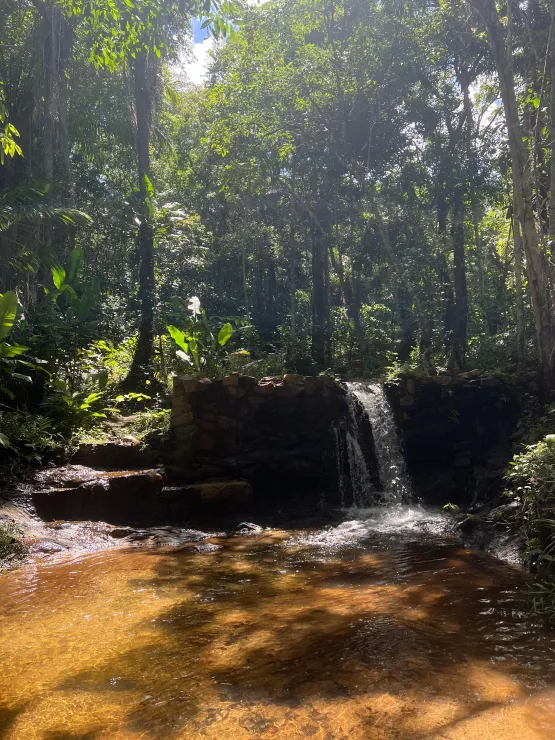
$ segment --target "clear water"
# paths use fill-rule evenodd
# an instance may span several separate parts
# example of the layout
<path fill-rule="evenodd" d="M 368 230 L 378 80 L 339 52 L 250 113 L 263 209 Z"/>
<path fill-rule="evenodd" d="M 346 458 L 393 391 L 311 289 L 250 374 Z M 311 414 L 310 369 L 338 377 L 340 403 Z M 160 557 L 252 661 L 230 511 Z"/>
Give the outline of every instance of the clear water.
<path fill-rule="evenodd" d="M 0 631 L 2 639 L 0 682 L 0 737 L 12 740 L 232 739 L 407 740 L 446 738 L 461 740 L 526 740 L 555 738 L 555 636 L 527 611 L 523 574 L 502 563 L 465 549 L 450 539 L 443 516 L 417 507 L 395 507 L 389 510 L 353 510 L 342 523 L 311 530 L 265 531 L 256 535 L 213 539 L 212 548 L 189 546 L 176 549 L 114 550 L 56 563 L 28 566 L 0 577 Z"/>

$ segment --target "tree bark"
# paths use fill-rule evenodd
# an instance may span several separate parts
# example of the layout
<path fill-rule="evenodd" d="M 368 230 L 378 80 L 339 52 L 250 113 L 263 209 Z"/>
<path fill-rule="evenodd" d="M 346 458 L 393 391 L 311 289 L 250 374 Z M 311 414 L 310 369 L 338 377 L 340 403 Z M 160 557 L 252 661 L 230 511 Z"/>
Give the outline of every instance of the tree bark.
<path fill-rule="evenodd" d="M 327 295 L 325 275 L 325 268 L 326 250 L 324 242 L 324 236 L 317 227 L 313 225 L 312 230 L 312 357 L 318 369 L 324 369 L 326 365 L 327 313 Z"/>
<path fill-rule="evenodd" d="M 551 146 L 550 169 L 549 217 L 549 244 L 548 248 L 551 256 L 555 255 L 555 6 L 552 11 L 552 18 L 550 36 L 550 53 L 549 57 L 550 77 L 550 136 Z"/>
<path fill-rule="evenodd" d="M 523 371 L 526 365 L 525 342 L 525 324 L 523 283 L 522 244 L 520 225 L 519 221 L 513 216 L 511 223 L 513 231 L 514 255 L 514 270 L 516 301 L 515 299 L 516 315 L 517 364 L 518 371 Z"/>
<path fill-rule="evenodd" d="M 151 101 L 147 78 L 147 53 L 143 51 L 138 53 L 134 61 L 135 102 L 139 189 L 140 196 L 138 239 L 140 318 L 137 343 L 131 367 L 125 383 L 127 387 L 139 388 L 147 385 L 146 380 L 152 381 L 154 369 L 154 314 L 155 292 L 154 257 L 154 228 L 148 207 L 150 175 L 150 143 Z"/>
<path fill-rule="evenodd" d="M 490 43 L 496 63 L 505 115 L 512 163 L 512 173 L 516 212 L 522 231 L 523 249 L 527 262 L 530 290 L 535 320 L 543 385 L 545 390 L 553 388 L 555 364 L 554 358 L 555 342 L 555 328 L 549 271 L 546 256 L 541 250 L 534 216 L 532 183 L 528 152 L 525 145 L 520 120 L 511 60 L 507 50 L 504 29 L 499 18 L 494 0 L 469 0 L 470 5 L 480 12 L 487 26 Z"/>
<path fill-rule="evenodd" d="M 464 238 L 464 196 L 461 188 L 457 188 L 454 194 L 453 223 L 454 284 L 455 294 L 453 332 L 449 365 L 449 370 L 455 373 L 464 369 L 467 341 L 468 303 L 468 297 L 466 275 Z"/>

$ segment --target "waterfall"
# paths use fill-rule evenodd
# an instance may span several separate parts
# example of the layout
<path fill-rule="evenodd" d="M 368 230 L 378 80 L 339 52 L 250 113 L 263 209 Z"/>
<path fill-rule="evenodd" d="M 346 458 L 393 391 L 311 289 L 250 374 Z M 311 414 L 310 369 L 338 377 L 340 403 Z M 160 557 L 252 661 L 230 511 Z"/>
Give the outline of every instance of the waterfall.
<path fill-rule="evenodd" d="M 374 497 L 374 488 L 371 482 L 370 475 L 365 457 L 359 442 L 355 433 L 348 429 L 346 437 L 348 458 L 353 498 L 353 502 L 356 507 L 364 508 L 372 504 Z"/>
<path fill-rule="evenodd" d="M 347 383 L 348 391 L 359 401 L 369 418 L 378 465 L 378 470 L 383 489 L 380 499 L 387 504 L 398 504 L 407 503 L 412 500 L 412 488 L 408 477 L 392 410 L 381 385 L 377 383 Z M 375 502 L 376 497 L 372 486 L 367 464 L 356 436 L 357 426 L 353 408 L 350 404 L 352 430 L 347 431 L 347 449 L 355 506 L 368 506 Z"/>

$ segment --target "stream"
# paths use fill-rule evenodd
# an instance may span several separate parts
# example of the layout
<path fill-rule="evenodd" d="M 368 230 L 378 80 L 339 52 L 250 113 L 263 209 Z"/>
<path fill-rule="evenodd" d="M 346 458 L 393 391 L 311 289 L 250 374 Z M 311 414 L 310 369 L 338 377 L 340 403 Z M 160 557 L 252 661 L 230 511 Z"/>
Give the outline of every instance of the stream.
<path fill-rule="evenodd" d="M 347 511 L 343 522 L 306 529 L 268 529 L 255 533 L 212 537 L 206 543 L 170 548 L 112 550 L 43 564 L 32 563 L 0 577 L 0 631 L 2 635 L 2 670 L 0 674 L 0 737 L 12 740 L 101 740 L 164 738 L 287 738 L 398 740 L 424 738 L 462 738 L 466 740 L 550 738 L 555 737 L 555 638 L 528 609 L 524 575 L 518 569 L 463 547 L 449 534 L 443 515 L 412 506 Z"/>

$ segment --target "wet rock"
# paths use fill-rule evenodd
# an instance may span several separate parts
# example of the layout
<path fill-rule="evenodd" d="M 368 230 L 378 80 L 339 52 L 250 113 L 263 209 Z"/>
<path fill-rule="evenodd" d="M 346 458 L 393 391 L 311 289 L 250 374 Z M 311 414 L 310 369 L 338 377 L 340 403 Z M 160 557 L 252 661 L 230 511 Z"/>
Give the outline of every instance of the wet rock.
<path fill-rule="evenodd" d="M 219 481 L 205 482 L 186 487 L 183 493 L 198 501 L 201 505 L 206 506 L 223 507 L 228 510 L 239 511 L 249 508 L 253 504 L 254 493 L 252 487 L 247 481 L 241 480 L 225 480 Z"/>
<path fill-rule="evenodd" d="M 206 544 L 197 545 L 193 548 L 196 552 L 201 553 L 207 553 L 217 551 L 222 549 L 222 546 L 211 543 L 204 543 Z"/>
<path fill-rule="evenodd" d="M 160 496 L 164 482 L 162 473 L 156 469 L 129 471 L 97 471 L 79 466 L 69 466 L 57 470 L 44 473 L 39 478 L 40 486 L 32 491 L 33 502 L 40 517 L 48 521 L 59 519 L 76 520 L 104 521 L 113 524 L 130 524 L 155 521 L 160 515 Z"/>
<path fill-rule="evenodd" d="M 254 534 L 258 534 L 263 532 L 263 527 L 250 522 L 240 522 L 235 529 L 236 532 L 243 534 L 249 533 Z"/>
<path fill-rule="evenodd" d="M 497 507 L 491 510 L 488 515 L 487 518 L 492 521 L 505 521 L 520 508 L 520 503 L 515 500 L 503 505 Z"/>
<path fill-rule="evenodd" d="M 388 397 L 395 413 L 409 474 L 412 479 L 416 492 L 425 503 L 434 504 L 456 503 L 465 509 L 473 503 L 494 505 L 503 488 L 503 476 L 514 451 L 514 433 L 529 396 L 529 379 L 479 373 L 471 371 L 454 377 L 443 375 L 414 379 L 403 376 L 386 388 Z M 414 403 L 407 403 L 410 395 Z"/>
<path fill-rule="evenodd" d="M 213 382 L 202 389 L 184 378 L 175 378 L 172 413 L 172 446 L 170 464 L 182 470 L 187 481 L 195 480 L 192 470 L 200 472 L 196 480 L 206 479 L 205 469 L 214 463 L 222 467 L 218 477 L 244 478 L 261 491 L 279 487 L 282 492 L 309 488 L 330 489 L 336 494 L 335 438 L 329 429 L 340 420 L 348 418 L 349 414 L 345 390 L 332 378 L 287 374 L 282 377 L 265 377 L 258 381 L 251 377 L 234 374 Z"/>
<path fill-rule="evenodd" d="M 95 444 L 82 444 L 71 458 L 71 463 L 97 469 L 122 469 L 143 468 L 155 465 L 157 456 L 154 450 L 148 449 L 136 438 L 129 436 L 121 440 Z"/>
<path fill-rule="evenodd" d="M 117 527 L 109 530 L 109 535 L 114 538 L 119 539 L 127 537 L 133 534 L 134 530 L 129 527 Z"/>
<path fill-rule="evenodd" d="M 30 552 L 33 554 L 54 554 L 62 552 L 66 549 L 62 545 L 58 543 L 53 541 L 44 540 L 33 544 L 30 548 Z"/>
<path fill-rule="evenodd" d="M 232 375 L 224 377 L 221 382 L 222 382 L 222 385 L 231 387 L 235 386 L 235 387 L 239 386 L 239 375 L 237 374 L 232 374 Z"/>

